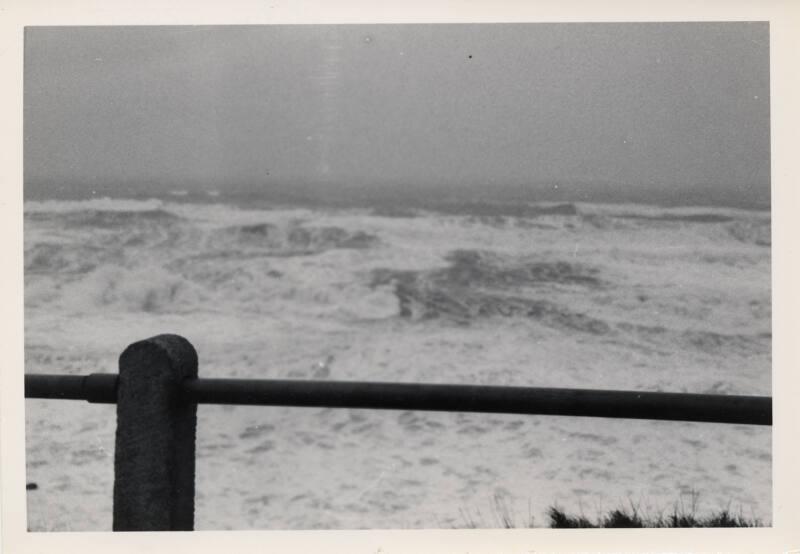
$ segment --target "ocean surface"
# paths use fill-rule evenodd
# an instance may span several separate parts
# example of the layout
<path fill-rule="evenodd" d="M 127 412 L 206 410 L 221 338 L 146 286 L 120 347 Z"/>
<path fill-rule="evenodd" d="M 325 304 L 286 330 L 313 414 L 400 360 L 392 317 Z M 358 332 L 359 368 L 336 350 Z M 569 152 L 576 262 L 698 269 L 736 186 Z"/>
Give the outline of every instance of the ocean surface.
<path fill-rule="evenodd" d="M 201 376 L 481 384 L 771 395 L 770 211 L 707 207 L 685 208 L 630 204 L 468 203 L 436 208 L 285 206 L 228 201 L 223 195 L 198 200 L 178 194 L 158 199 L 27 200 L 24 207 L 26 373 L 116 372 L 119 353 L 131 342 L 165 332 L 185 335 L 199 351 Z M 623 505 L 650 514 L 670 513 L 676 505 L 702 513 L 723 508 L 771 522 L 771 434 L 770 427 L 558 417 L 264 407 L 200 406 L 198 415 L 196 525 L 198 529 L 309 529 L 499 527 L 507 517 L 519 525 L 547 525 L 545 510 L 553 504 L 588 517 Z M 26 478 L 39 486 L 27 494 L 31 530 L 111 530 L 115 410 L 79 401 L 26 401 Z"/>

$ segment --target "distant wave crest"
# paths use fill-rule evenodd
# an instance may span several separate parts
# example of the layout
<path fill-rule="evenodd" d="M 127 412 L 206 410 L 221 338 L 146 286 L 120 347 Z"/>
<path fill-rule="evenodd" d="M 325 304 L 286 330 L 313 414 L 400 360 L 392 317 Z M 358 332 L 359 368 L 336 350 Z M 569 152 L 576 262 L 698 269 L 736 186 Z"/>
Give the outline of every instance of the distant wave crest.
<path fill-rule="evenodd" d="M 294 223 L 284 226 L 268 223 L 259 223 L 225 228 L 214 237 L 224 242 L 231 242 L 243 247 L 254 248 L 269 251 L 277 255 L 302 255 L 315 254 L 332 249 L 363 249 L 373 247 L 379 242 L 377 236 L 361 231 L 351 231 L 338 227 L 315 227 Z"/>

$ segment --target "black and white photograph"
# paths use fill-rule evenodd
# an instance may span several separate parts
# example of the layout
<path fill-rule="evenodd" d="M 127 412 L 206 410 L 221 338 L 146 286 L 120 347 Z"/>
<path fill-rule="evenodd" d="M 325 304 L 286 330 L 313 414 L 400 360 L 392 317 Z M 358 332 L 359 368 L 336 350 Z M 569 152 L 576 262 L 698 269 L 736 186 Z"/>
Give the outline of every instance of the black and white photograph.
<path fill-rule="evenodd" d="M 24 250 L 24 504 L 27 533 L 139 531 L 504 530 L 603 528 L 771 528 L 776 520 L 773 463 L 773 172 L 771 168 L 771 23 L 765 19 L 725 21 L 641 21 L 108 25 L 24 25 L 21 242 Z"/>

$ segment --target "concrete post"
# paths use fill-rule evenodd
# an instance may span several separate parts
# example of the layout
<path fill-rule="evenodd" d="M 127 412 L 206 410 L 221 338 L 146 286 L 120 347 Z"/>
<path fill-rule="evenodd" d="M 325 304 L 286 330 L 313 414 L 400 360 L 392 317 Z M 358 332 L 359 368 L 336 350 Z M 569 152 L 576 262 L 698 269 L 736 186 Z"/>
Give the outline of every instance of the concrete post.
<path fill-rule="evenodd" d="M 113 531 L 193 530 L 194 504 L 196 405 L 181 399 L 180 384 L 183 379 L 197 377 L 198 358 L 194 348 L 185 338 L 175 335 L 160 335 L 131 345 L 120 355 L 117 397 L 117 424 L 115 448 L 115 469 L 113 519 Z"/>

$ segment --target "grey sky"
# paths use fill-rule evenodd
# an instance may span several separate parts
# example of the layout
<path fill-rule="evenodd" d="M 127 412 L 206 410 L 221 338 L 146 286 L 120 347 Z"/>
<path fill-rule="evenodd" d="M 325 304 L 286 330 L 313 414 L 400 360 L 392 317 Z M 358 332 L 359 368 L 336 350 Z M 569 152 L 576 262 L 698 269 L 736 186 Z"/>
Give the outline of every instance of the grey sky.
<path fill-rule="evenodd" d="M 676 185 L 715 189 L 719 193 L 769 198 L 769 40 L 767 23 L 668 24 L 533 24 L 366 26 L 28 28 L 25 51 L 25 157 L 26 187 L 50 187 L 65 183 L 78 188 L 150 185 L 181 187 L 267 186 L 271 183 L 354 183 L 358 185 L 515 184 L 538 186 L 547 182 L 620 183 L 646 190 Z"/>

